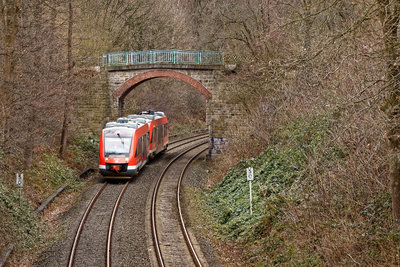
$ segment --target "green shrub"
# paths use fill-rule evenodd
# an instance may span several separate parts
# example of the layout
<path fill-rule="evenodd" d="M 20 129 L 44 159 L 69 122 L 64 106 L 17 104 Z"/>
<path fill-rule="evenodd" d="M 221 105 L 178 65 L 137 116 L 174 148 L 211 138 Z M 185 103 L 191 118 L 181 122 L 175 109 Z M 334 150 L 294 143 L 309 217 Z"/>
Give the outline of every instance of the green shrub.
<path fill-rule="evenodd" d="M 59 187 L 63 185 L 68 185 L 69 189 L 76 190 L 83 186 L 83 182 L 78 179 L 77 176 L 78 175 L 77 171 L 70 168 L 64 161 L 59 158 L 53 153 L 43 153 L 39 159 L 38 157 L 36 165 L 26 173 L 26 182 L 35 188 L 36 192 L 40 194 L 42 198 L 46 198 Z"/>
<path fill-rule="evenodd" d="M 24 251 L 35 247 L 40 240 L 42 240 L 42 230 L 40 226 L 38 217 L 33 213 L 33 210 L 29 203 L 24 197 L 22 192 L 15 186 L 8 188 L 2 183 L 0 183 L 0 231 L 2 239 L 1 245 L 6 246 L 9 244 L 16 244 L 18 251 Z M 5 247 L 2 248 L 2 252 L 5 248 Z"/>
<path fill-rule="evenodd" d="M 88 138 L 86 137 L 80 136 L 74 138 L 71 144 L 68 149 L 69 155 L 67 159 L 68 162 L 75 167 L 80 169 L 89 168 L 95 168 L 98 162 L 99 137 L 92 137 Z"/>
<path fill-rule="evenodd" d="M 73 147 L 77 147 L 81 150 L 89 155 L 93 156 L 97 156 L 98 151 L 99 137 L 92 137 L 88 138 L 80 136 L 73 139 L 72 145 Z"/>
<path fill-rule="evenodd" d="M 303 183 L 308 178 L 308 157 L 320 156 L 325 160 L 337 159 L 345 156 L 340 150 L 329 145 L 329 116 L 320 115 L 306 118 L 297 118 L 278 130 L 271 145 L 257 157 L 241 161 L 231 169 L 220 183 L 204 193 L 204 200 L 209 213 L 217 227 L 218 237 L 223 240 L 233 240 L 237 242 L 247 242 L 254 243 L 258 240 L 265 240 L 264 247 L 267 254 L 272 255 L 270 264 L 280 264 L 287 263 L 292 259 L 296 259 L 296 264 L 314 265 L 319 261 L 318 256 L 312 254 L 304 257 L 291 245 L 282 240 L 279 232 L 286 226 L 282 224 L 282 217 L 288 204 L 296 204 L 304 192 L 293 188 L 294 184 Z M 250 216 L 249 207 L 249 183 L 246 177 L 246 167 L 254 167 L 254 179 L 252 188 L 253 198 L 253 216 Z"/>

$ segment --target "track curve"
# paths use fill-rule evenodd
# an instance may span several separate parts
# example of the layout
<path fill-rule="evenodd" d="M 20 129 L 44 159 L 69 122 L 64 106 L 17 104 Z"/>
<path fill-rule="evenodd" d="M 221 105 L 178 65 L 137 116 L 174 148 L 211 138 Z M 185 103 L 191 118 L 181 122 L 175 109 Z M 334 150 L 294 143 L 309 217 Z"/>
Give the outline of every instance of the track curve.
<path fill-rule="evenodd" d="M 89 203 L 80 221 L 74 236 L 68 259 L 68 266 L 71 267 L 75 265 L 88 264 L 88 263 L 92 264 L 91 260 L 81 258 L 85 257 L 87 248 L 80 253 L 79 259 L 77 262 L 77 257 L 78 251 L 82 250 L 82 248 L 78 249 L 82 233 L 86 231 L 84 229 L 90 213 L 94 206 L 101 206 L 105 203 L 107 207 L 102 207 L 100 212 L 109 214 L 109 212 L 104 210 L 111 210 L 108 208 L 113 206 L 112 214 L 111 213 L 107 229 L 108 229 L 106 238 L 107 240 L 105 249 L 100 249 L 105 252 L 103 257 L 96 253 L 97 256 L 91 256 L 92 258 L 96 258 L 96 265 L 100 264 L 100 262 L 105 262 L 105 265 L 109 267 L 112 265 L 112 244 L 114 225 L 117 215 L 118 208 L 122 198 L 132 180 L 125 182 L 123 188 L 119 192 L 118 198 L 115 197 L 117 193 L 116 189 L 122 185 L 117 184 L 106 190 L 111 192 L 103 193 L 109 184 L 107 181 L 102 186 L 92 198 Z M 193 136 L 179 140 L 173 142 L 174 146 L 166 151 L 168 152 L 182 146 L 207 138 L 207 135 L 202 134 Z M 109 198 L 106 203 L 103 199 L 100 204 L 97 204 L 99 198 Z M 87 243 L 92 242 L 86 238 L 82 239 Z M 95 214 L 90 217 L 96 217 L 100 216 Z M 207 142 L 202 142 L 202 144 L 206 144 Z M 106 196 L 102 196 L 104 193 Z M 116 198 L 113 202 L 111 201 Z M 92 221 L 97 219 L 92 219 Z"/>
<path fill-rule="evenodd" d="M 179 192 L 177 192 L 177 188 L 180 182 L 176 178 L 172 178 L 174 185 L 169 182 L 166 173 L 169 172 L 171 166 L 177 162 L 182 157 L 188 153 L 201 147 L 202 147 L 200 152 L 190 159 L 183 169 L 186 169 L 189 164 L 201 153 L 208 149 L 208 141 L 197 144 L 185 150 L 170 161 L 170 163 L 165 167 L 154 188 L 151 203 L 151 229 L 155 253 L 159 266 L 164 266 L 168 265 L 175 266 L 187 266 L 190 262 L 194 262 L 197 266 L 201 266 L 201 264 L 186 231 L 187 237 L 185 237 L 185 233 L 181 233 L 179 237 L 174 234 L 180 229 L 186 230 L 184 224 L 179 224 L 178 220 L 169 220 L 169 218 L 177 217 L 176 215 L 170 214 L 165 215 L 167 209 L 166 206 L 170 204 L 171 200 L 170 191 L 174 191 L 171 186 L 175 187 L 176 194 L 175 198 L 179 203 Z M 160 200 L 158 200 L 159 191 L 163 182 L 165 194 L 161 194 Z M 162 224 L 163 230 L 160 230 L 158 224 Z M 156 214 L 158 209 L 161 209 L 160 215 Z M 169 256 L 168 263 L 165 259 L 165 256 Z M 167 175 L 173 177 L 173 172 Z M 183 177 L 184 171 L 181 172 L 181 177 Z M 159 203 L 161 207 L 157 207 L 157 203 Z M 179 217 L 181 217 L 183 213 L 180 213 Z M 164 237 L 160 238 L 161 234 Z M 169 251 L 174 249 L 174 252 Z"/>

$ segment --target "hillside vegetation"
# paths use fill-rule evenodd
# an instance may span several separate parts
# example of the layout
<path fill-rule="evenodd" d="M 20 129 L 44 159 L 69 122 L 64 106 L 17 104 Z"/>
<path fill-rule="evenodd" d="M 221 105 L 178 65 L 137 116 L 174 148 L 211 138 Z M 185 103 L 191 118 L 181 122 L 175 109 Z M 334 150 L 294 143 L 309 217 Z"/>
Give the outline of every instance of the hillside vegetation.
<path fill-rule="evenodd" d="M 54 216 L 63 211 L 73 202 L 69 196 L 77 195 L 84 187 L 87 182 L 77 176 L 84 168 L 95 168 L 97 159 L 97 144 L 89 142 L 88 140 L 81 138 L 72 139 L 68 154 L 68 159 L 64 160 L 60 159 L 57 152 L 49 148 L 42 148 L 42 151 L 35 156 L 33 166 L 24 172 L 24 180 L 22 188 L 16 185 L 14 169 L 10 168 L 17 159 L 13 157 L 9 157 L 4 161 L 10 169 L 3 170 L 3 178 L 0 182 L 0 233 L 2 237 L 2 241 L 0 244 L 0 251 L 6 252 L 9 248 L 11 244 L 15 247 L 9 264 L 16 266 L 26 265 L 34 259 L 35 255 L 48 246 L 56 239 L 62 236 L 62 226 L 54 224 Z M 38 216 L 35 212 L 42 202 L 62 186 L 67 186 L 61 200 L 50 206 L 50 211 L 46 211 L 42 216 Z"/>
<path fill-rule="evenodd" d="M 96 148 L 88 139 L 97 137 L 99 132 L 78 136 L 78 129 L 84 128 L 85 118 L 76 119 L 78 100 L 87 98 L 96 77 L 90 77 L 93 67 L 100 64 L 100 55 L 105 52 L 157 49 L 223 50 L 228 68 L 221 77 L 222 90 L 225 100 L 241 109 L 244 115 L 227 130 L 228 143 L 223 156 L 216 159 L 210 172 L 208 189 L 197 193 L 210 220 L 207 231 L 221 253 L 221 260 L 228 265 L 256 266 L 285 265 L 368 265 L 381 266 L 400 265 L 399 241 L 400 207 L 400 94 L 399 41 L 400 3 L 396 0 L 278 0 L 237 1 L 233 0 L 104 0 L 92 1 L 72 0 L 40 1 L 5 0 L 0 3 L 0 126 L 0 169 L 2 176 L 0 187 L 0 234 L 5 237 L 0 244 L 2 252 L 14 241 L 18 242 L 15 255 L 25 255 L 32 243 L 41 246 L 56 235 L 57 230 L 39 226 L 46 219 L 33 216 L 32 211 L 56 188 L 65 182 L 71 185 L 71 192 L 79 192 L 83 186 L 76 178 L 76 171 L 96 162 Z M 127 99 L 126 108 L 130 113 L 152 108 L 166 111 L 176 130 L 184 133 L 204 125 L 206 100 L 193 89 L 176 81 L 158 79 L 142 85 Z M 253 217 L 249 215 L 248 190 L 244 169 L 250 166 L 255 168 Z M 24 172 L 27 179 L 21 195 L 15 185 L 15 172 Z"/>
<path fill-rule="evenodd" d="M 394 1 L 365 1 L 359 4 L 352 1 L 285 1 L 278 3 L 256 0 L 253 6 L 238 5 L 222 13 L 230 18 L 228 36 L 235 36 L 237 42 L 243 41 L 249 50 L 249 55 L 230 58 L 238 67 L 236 73 L 227 76 L 225 81 L 230 101 L 239 104 L 247 114 L 230 133 L 231 139 L 225 155 L 218 160 L 209 178 L 210 187 L 202 195 L 204 210 L 212 222 L 209 226 L 213 230 L 210 236 L 220 249 L 221 259 L 229 265 L 255 266 L 287 265 L 291 266 L 306 265 L 366 265 L 383 266 L 399 264 L 398 189 L 398 97 L 397 40 L 394 33 L 397 28 L 398 3 Z M 251 166 L 256 170 L 253 187 L 254 215 L 249 214 L 249 190 L 245 169 Z"/>
<path fill-rule="evenodd" d="M 235 167 L 231 168 L 221 182 L 204 192 L 202 199 L 211 222 L 210 227 L 215 230 L 211 236 L 217 243 L 222 241 L 221 254 L 227 263 L 248 266 L 283 265 L 297 266 L 340 265 L 389 265 L 398 263 L 398 257 L 400 230 L 392 228 L 391 199 L 384 184 L 372 188 L 373 181 L 353 181 L 354 173 L 338 175 L 337 170 L 344 167 L 352 152 L 337 145 L 332 132 L 337 131 L 338 121 L 332 117 L 332 113 L 327 112 L 323 114 L 296 118 L 279 128 L 271 139 L 271 144 L 256 157 L 240 161 Z M 249 186 L 246 176 L 246 167 L 254 167 L 253 196 L 253 216 L 250 215 Z"/>

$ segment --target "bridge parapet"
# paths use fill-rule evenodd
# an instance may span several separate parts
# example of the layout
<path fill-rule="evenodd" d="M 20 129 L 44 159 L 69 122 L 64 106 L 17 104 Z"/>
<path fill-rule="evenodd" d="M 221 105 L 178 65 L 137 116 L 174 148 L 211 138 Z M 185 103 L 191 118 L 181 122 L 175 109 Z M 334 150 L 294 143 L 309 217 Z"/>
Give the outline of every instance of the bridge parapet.
<path fill-rule="evenodd" d="M 130 65 L 153 64 L 168 64 L 191 65 L 224 65 L 224 53 L 216 51 L 198 51 L 176 50 L 148 50 L 146 51 L 118 52 L 108 53 L 103 54 L 102 61 L 103 66 L 125 66 Z"/>

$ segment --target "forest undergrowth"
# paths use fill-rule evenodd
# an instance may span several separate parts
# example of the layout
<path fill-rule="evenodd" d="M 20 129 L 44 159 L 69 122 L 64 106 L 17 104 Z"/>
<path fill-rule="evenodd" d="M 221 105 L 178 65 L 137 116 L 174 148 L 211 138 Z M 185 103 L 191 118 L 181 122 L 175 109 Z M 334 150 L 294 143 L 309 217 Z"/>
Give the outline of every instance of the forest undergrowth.
<path fill-rule="evenodd" d="M 262 152 L 241 160 L 230 169 L 231 164 L 249 153 L 245 147 L 257 147 L 253 139 L 241 140 L 241 145 L 232 145 L 227 157 L 218 159 L 210 176 L 210 187 L 202 195 L 205 212 L 210 219 L 211 238 L 220 249 L 221 257 L 228 265 L 251 266 L 269 266 L 273 265 L 306 266 L 368 265 L 381 266 L 399 265 L 400 229 L 393 227 L 391 211 L 391 196 L 388 189 L 390 183 L 387 179 L 388 164 L 385 158 L 385 144 L 382 135 L 382 125 L 376 120 L 371 120 L 371 116 L 379 116 L 379 111 L 367 110 L 357 110 L 355 106 L 352 113 L 338 108 L 318 110 L 291 117 L 276 128 Z M 253 215 L 250 217 L 249 202 L 249 185 L 245 175 L 247 167 L 254 167 L 253 196 Z"/>
<path fill-rule="evenodd" d="M 0 246 L 0 252 L 5 253 L 11 246 L 15 247 L 7 263 L 17 266 L 29 266 L 41 252 L 57 240 L 64 237 L 65 228 L 57 222 L 57 217 L 68 209 L 77 200 L 76 196 L 93 183 L 93 177 L 79 178 L 79 174 L 84 170 L 90 168 L 97 170 L 98 154 L 98 137 L 93 136 L 89 137 L 77 136 L 71 138 L 65 157 L 60 158 L 55 146 L 46 146 L 38 147 L 35 151 L 32 166 L 24 171 L 24 180 L 22 188 L 16 185 L 15 166 L 22 165 L 21 159 L 14 155 L 0 150 L 0 155 L 6 160 L 2 162 L 1 168 L 3 172 L 0 182 L 0 235 L 2 239 Z M 191 131 L 205 127 L 202 122 L 183 121 L 173 122 L 171 129 L 179 137 L 191 135 Z M 35 210 L 52 194 L 63 185 L 67 186 L 66 190 L 40 215 L 35 214 Z"/>
<path fill-rule="evenodd" d="M 8 155 L 3 166 L 3 177 L 0 181 L 0 234 L 2 238 L 0 251 L 4 253 L 13 245 L 14 249 L 8 262 L 13 265 L 27 265 L 34 259 L 37 254 L 63 235 L 62 227 L 54 222 L 54 216 L 47 213 L 40 217 L 34 212 L 41 204 L 45 200 L 59 188 L 66 185 L 66 190 L 61 195 L 61 200 L 57 200 L 55 205 L 50 205 L 50 210 L 58 209 L 55 216 L 74 202 L 69 196 L 78 194 L 91 180 L 78 178 L 79 173 L 86 168 L 93 168 L 97 163 L 98 146 L 97 142 L 91 142 L 88 138 L 77 137 L 72 140 L 65 159 L 60 159 L 57 151 L 50 147 L 41 147 L 36 151 L 32 167 L 24 171 L 24 178 L 22 188 L 16 185 L 15 171 L 12 167 L 18 166 L 18 158 Z"/>
<path fill-rule="evenodd" d="M 0 250 L 4 250 L 10 242 L 17 241 L 16 255 L 22 255 L 35 240 L 41 240 L 43 231 L 32 212 L 49 193 L 61 184 L 69 183 L 73 191 L 83 185 L 76 181 L 77 170 L 85 167 L 84 161 L 97 162 L 85 154 L 88 150 L 86 140 L 76 141 L 65 154 L 66 143 L 62 142 L 62 161 L 58 157 L 55 148 L 71 122 L 71 129 L 82 128 L 99 113 L 104 117 L 110 117 L 109 109 L 101 110 L 100 102 L 105 102 L 101 84 L 75 73 L 91 73 L 101 65 L 101 54 L 109 52 L 172 49 L 224 52 L 224 66 L 218 76 L 219 84 L 209 102 L 193 88 L 178 81 L 155 79 L 138 86 L 126 100 L 126 114 L 149 109 L 165 111 L 176 132 L 185 134 L 202 125 L 214 104 L 222 105 L 227 112 L 206 120 L 212 125 L 226 118 L 232 119 L 223 134 L 229 141 L 223 156 L 216 160 L 209 177 L 209 187 L 202 195 L 204 211 L 210 217 L 209 234 L 220 249 L 222 261 L 230 265 L 254 266 L 273 265 L 352 265 L 383 266 L 400 265 L 399 230 L 392 222 L 400 223 L 400 186 L 391 188 L 390 181 L 400 182 L 400 101 L 399 34 L 400 10 L 398 1 L 368 0 L 363 1 L 341 0 L 236 1 L 232 0 L 146 0 L 50 1 L 45 5 L 39 0 L 24 1 L 16 0 L 0 2 L 1 21 L 0 118 L 0 169 L 4 178 L 0 183 L 0 233 L 6 242 L 0 242 Z M 249 217 L 248 185 L 245 179 L 245 169 L 248 165 L 255 167 L 254 196 L 254 215 Z M 28 169 L 22 193 L 15 185 L 15 165 Z M 84 110 L 78 121 L 70 120 L 75 105 L 85 106 L 93 101 L 99 110 Z M 77 100 L 92 100 L 79 105 Z M 94 94 L 85 89 L 93 87 Z M 52 144 L 50 149 L 42 144 Z"/>

